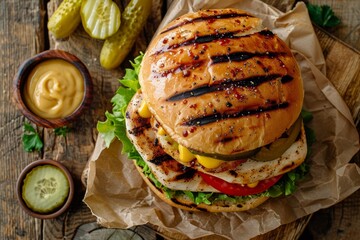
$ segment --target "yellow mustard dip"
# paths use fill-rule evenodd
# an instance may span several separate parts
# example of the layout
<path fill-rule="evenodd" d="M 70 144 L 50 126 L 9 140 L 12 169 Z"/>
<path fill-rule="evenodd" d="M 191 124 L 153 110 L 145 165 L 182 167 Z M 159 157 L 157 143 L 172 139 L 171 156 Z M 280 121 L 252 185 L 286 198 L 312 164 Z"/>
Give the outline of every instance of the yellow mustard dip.
<path fill-rule="evenodd" d="M 27 106 L 32 112 L 40 117 L 48 119 L 53 119 L 62 118 L 70 115 L 78 108 L 82 101 L 84 96 L 84 80 L 79 70 L 69 62 L 61 59 L 52 59 L 39 63 L 31 72 L 28 77 L 23 93 L 25 102 Z"/>

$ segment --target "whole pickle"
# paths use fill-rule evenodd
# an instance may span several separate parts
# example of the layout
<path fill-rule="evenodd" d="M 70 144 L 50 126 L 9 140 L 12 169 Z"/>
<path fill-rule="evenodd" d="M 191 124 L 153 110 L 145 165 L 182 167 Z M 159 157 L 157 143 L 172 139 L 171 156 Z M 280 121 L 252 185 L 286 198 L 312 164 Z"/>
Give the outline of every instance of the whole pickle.
<path fill-rule="evenodd" d="M 60 39 L 68 37 L 77 27 L 81 21 L 80 12 L 82 0 L 64 0 L 59 6 L 54 13 L 50 18 L 48 22 L 48 30 L 53 34 L 55 38 Z"/>
<path fill-rule="evenodd" d="M 142 30 L 151 11 L 151 0 L 132 0 L 125 8 L 122 14 L 121 23 L 119 30 L 105 41 L 101 51 L 100 58 L 100 62 L 102 67 L 106 69 L 113 69 L 119 66 L 123 61 L 126 57 L 130 51 L 135 41 L 141 30 Z"/>

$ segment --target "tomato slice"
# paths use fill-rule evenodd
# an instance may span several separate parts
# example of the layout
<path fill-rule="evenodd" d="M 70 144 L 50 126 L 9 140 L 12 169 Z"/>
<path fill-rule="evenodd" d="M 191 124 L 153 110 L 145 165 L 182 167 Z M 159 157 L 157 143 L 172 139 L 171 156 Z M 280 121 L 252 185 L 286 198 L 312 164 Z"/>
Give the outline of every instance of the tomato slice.
<path fill-rule="evenodd" d="M 216 189 L 223 193 L 230 195 L 239 196 L 244 196 L 256 194 L 263 192 L 275 184 L 282 176 L 282 175 L 277 176 L 264 180 L 260 181 L 256 186 L 252 188 L 245 185 L 244 186 L 240 184 L 233 183 L 229 183 L 221 179 L 208 174 L 202 172 L 198 172 L 205 182 Z"/>

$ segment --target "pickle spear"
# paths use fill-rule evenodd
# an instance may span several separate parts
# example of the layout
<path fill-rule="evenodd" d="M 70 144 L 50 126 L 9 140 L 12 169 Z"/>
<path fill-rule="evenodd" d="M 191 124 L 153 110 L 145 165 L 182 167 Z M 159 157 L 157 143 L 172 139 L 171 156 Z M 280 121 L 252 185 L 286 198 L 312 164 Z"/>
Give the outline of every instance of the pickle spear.
<path fill-rule="evenodd" d="M 126 57 L 130 51 L 135 41 L 141 30 L 142 30 L 151 11 L 151 0 L 132 0 L 125 8 L 121 16 L 121 24 L 119 30 L 105 41 L 100 54 L 100 60 L 101 66 L 107 69 L 113 69 L 119 66 L 123 61 Z"/>
<path fill-rule="evenodd" d="M 59 6 L 54 13 L 50 18 L 48 22 L 48 30 L 53 34 L 55 38 L 60 39 L 68 37 L 77 27 L 81 21 L 80 12 L 82 0 L 64 0 Z"/>
<path fill-rule="evenodd" d="M 278 139 L 272 143 L 268 146 L 264 147 L 261 148 L 259 152 L 252 157 L 250 157 L 254 160 L 259 161 L 268 161 L 273 160 L 280 157 L 295 141 L 297 138 L 300 132 L 302 124 L 302 119 L 300 116 L 291 127 L 286 131 L 287 137 L 282 137 Z"/>

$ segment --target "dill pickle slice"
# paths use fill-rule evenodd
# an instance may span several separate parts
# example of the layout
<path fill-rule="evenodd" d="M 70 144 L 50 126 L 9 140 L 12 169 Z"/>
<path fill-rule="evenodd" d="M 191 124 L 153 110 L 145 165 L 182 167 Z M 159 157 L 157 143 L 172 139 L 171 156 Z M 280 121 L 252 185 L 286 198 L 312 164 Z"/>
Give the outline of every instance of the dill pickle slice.
<path fill-rule="evenodd" d="M 23 182 L 22 191 L 22 197 L 28 207 L 34 211 L 40 213 L 50 213 L 54 211 L 63 205 L 68 196 L 69 192 L 69 183 L 64 172 L 60 169 L 54 166 L 50 165 L 43 165 L 34 168 L 27 174 Z"/>
<path fill-rule="evenodd" d="M 64 0 L 59 6 L 50 18 L 48 22 L 48 30 L 53 34 L 55 38 L 60 39 L 68 37 L 77 27 L 81 21 L 80 12 L 81 4 L 82 0 Z"/>
<path fill-rule="evenodd" d="M 219 160 L 230 161 L 245 159 L 255 155 L 255 154 L 259 152 L 261 148 L 257 148 L 257 149 L 250 150 L 248 151 L 230 155 L 224 155 L 213 153 L 206 153 L 197 151 L 190 149 L 189 148 L 190 152 L 191 152 L 196 155 L 200 155 L 202 156 L 214 158 Z"/>
<path fill-rule="evenodd" d="M 88 34 L 93 38 L 99 39 L 103 40 L 117 32 L 118 28 L 119 30 L 121 20 L 120 19 L 121 14 L 119 9 L 115 2 L 111 0 L 83 0 L 81 7 L 80 13 L 83 27 Z"/>
<path fill-rule="evenodd" d="M 260 161 L 268 161 L 273 160 L 280 157 L 295 141 L 297 138 L 300 132 L 302 124 L 302 119 L 300 116 L 295 122 L 286 132 L 286 133 L 288 137 L 284 138 L 284 137 L 278 139 L 269 145 L 265 147 L 262 147 L 259 152 L 252 157 L 253 160 Z"/>
<path fill-rule="evenodd" d="M 119 66 L 124 60 L 130 51 L 136 39 L 140 32 L 143 28 L 150 13 L 151 9 L 151 0 L 131 0 L 129 4 L 125 8 L 122 14 L 121 19 L 121 24 L 119 30 L 115 34 L 110 37 L 106 39 L 100 53 L 100 65 L 106 69 L 113 69 Z"/>

